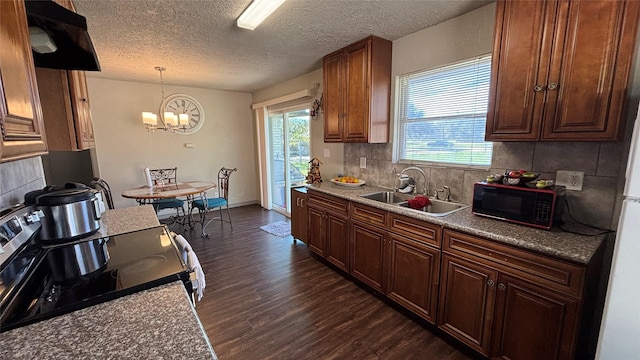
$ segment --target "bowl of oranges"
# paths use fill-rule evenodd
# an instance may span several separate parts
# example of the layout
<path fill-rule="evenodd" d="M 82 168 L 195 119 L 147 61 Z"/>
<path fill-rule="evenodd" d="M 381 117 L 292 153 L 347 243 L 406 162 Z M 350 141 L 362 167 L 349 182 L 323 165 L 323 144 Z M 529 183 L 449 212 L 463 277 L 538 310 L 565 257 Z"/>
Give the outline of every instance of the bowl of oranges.
<path fill-rule="evenodd" d="M 335 184 L 340 186 L 351 187 L 356 187 L 364 185 L 366 183 L 365 181 L 352 176 L 337 176 L 339 177 L 332 178 L 330 181 Z"/>

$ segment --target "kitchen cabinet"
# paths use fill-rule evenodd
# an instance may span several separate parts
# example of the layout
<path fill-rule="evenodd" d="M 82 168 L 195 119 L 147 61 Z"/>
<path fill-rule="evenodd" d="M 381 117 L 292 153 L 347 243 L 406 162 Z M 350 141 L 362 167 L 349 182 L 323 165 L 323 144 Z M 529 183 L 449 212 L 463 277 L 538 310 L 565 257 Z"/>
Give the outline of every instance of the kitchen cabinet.
<path fill-rule="evenodd" d="M 440 271 L 440 258 L 441 226 L 399 215 L 390 213 L 389 236 L 389 256 L 387 297 L 398 303 L 432 324 L 436 322 L 437 300 Z"/>
<path fill-rule="evenodd" d="M 291 232 L 295 242 L 296 239 L 300 240 L 305 243 L 307 243 L 307 231 L 308 227 L 307 220 L 307 202 L 308 198 L 307 193 L 307 189 L 303 187 L 296 188 L 291 188 Z"/>
<path fill-rule="evenodd" d="M 378 228 L 357 220 L 352 219 L 350 228 L 351 238 L 351 269 L 350 274 L 375 290 L 384 293 L 386 289 L 385 268 L 385 264 L 388 236 L 386 230 Z"/>
<path fill-rule="evenodd" d="M 324 142 L 349 142 L 388 143 L 390 108 L 391 60 L 392 42 L 381 38 L 371 36 L 325 56 L 323 60 L 323 82 Z"/>
<path fill-rule="evenodd" d="M 45 131 L 43 124 L 40 100 L 37 87 L 29 38 L 24 2 L 20 0 L 0 1 L 0 134 L 0 162 L 9 161 L 46 154 L 47 150 Z"/>
<path fill-rule="evenodd" d="M 72 151 L 89 149 L 95 147 L 95 143 L 86 80 L 85 71 L 71 71 L 41 68 L 36 68 L 36 73 L 39 92 L 41 97 L 45 128 L 49 135 L 48 139 L 49 151 Z"/>
<path fill-rule="evenodd" d="M 485 356 L 496 358 L 517 360 L 524 359 L 573 359 L 578 336 L 579 312 L 584 291 L 586 268 L 581 266 L 546 257 L 452 230 L 444 229 L 442 273 L 439 312 L 437 323 L 438 327 Z"/>
<path fill-rule="evenodd" d="M 73 151 L 90 149 L 95 147 L 94 135 L 86 76 L 85 71 L 36 68 L 36 74 L 39 92 L 41 97 L 45 128 L 49 135 L 48 140 L 49 151 Z M 75 12 L 75 8 L 71 0 L 54 0 L 60 5 Z"/>
<path fill-rule="evenodd" d="M 348 216 L 348 201 L 319 193 L 311 190 L 308 195 L 308 243 L 309 249 L 346 272 L 349 272 L 349 240 L 348 225 L 349 221 Z"/>
<path fill-rule="evenodd" d="M 502 1 L 497 2 L 491 85 L 487 120 L 486 139 L 496 141 L 598 141 L 617 140 L 624 126 L 622 115 L 630 74 L 638 24 L 640 1 L 583 0 L 537 1 Z"/>

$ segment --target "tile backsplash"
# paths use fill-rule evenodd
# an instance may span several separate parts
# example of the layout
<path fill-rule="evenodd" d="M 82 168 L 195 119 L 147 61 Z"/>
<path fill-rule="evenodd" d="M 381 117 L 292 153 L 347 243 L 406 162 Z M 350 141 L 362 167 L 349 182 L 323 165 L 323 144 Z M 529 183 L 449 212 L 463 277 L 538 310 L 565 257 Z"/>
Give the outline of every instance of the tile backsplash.
<path fill-rule="evenodd" d="M 43 188 L 45 185 L 45 179 L 41 157 L 34 157 L 0 164 L 0 208 L 3 208 L 20 203 L 24 202 L 24 194 L 30 191 Z"/>
<path fill-rule="evenodd" d="M 487 175 L 495 173 L 504 173 L 505 169 L 524 169 L 539 173 L 545 178 L 555 179 L 557 170 L 583 171 L 585 176 L 582 191 L 567 191 L 567 198 L 572 215 L 580 221 L 600 227 L 615 228 L 617 224 L 616 200 L 618 193 L 620 170 L 626 158 L 624 142 L 612 143 L 572 142 L 495 142 L 491 168 L 485 171 L 479 170 L 430 166 L 419 166 L 427 176 L 429 195 L 446 185 L 450 187 L 452 200 L 468 204 L 472 201 L 473 182 L 485 179 Z M 351 143 L 344 146 L 344 174 L 358 176 L 369 184 L 393 189 L 395 181 L 394 172 L 399 172 L 412 164 L 392 163 L 393 144 L 369 144 Z M 420 193 L 424 187 L 422 176 L 416 172 L 406 172 L 417 181 L 417 189 Z M 367 168 L 360 169 L 360 157 L 366 157 Z"/>

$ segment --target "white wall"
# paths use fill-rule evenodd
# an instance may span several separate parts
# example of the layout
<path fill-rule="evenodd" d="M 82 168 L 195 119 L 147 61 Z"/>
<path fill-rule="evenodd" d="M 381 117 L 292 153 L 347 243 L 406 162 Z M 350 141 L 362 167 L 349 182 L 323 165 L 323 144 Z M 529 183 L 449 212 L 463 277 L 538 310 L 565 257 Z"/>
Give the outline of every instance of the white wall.
<path fill-rule="evenodd" d="M 99 173 L 111 186 L 116 207 L 135 206 L 136 202 L 130 199 L 124 199 L 120 195 L 123 190 L 144 184 L 143 169 L 147 166 L 154 168 L 178 166 L 178 181 L 197 180 L 216 181 L 218 170 L 222 167 L 237 167 L 238 171 L 232 175 L 229 201 L 231 205 L 253 203 L 258 200 L 258 187 L 256 169 L 256 150 L 254 146 L 254 130 L 252 125 L 251 94 L 245 93 L 173 86 L 165 85 L 165 96 L 175 93 L 183 93 L 193 96 L 203 105 L 205 113 L 205 124 L 196 134 L 182 135 L 161 131 L 147 132 L 142 124 L 141 111 L 150 111 L 158 113 L 161 100 L 160 84 L 152 84 L 89 78 L 88 83 L 95 136 Z M 186 143 L 193 144 L 194 148 L 185 148 Z"/>
<path fill-rule="evenodd" d="M 320 159 L 323 163 L 321 167 L 321 173 L 325 181 L 343 172 L 343 158 L 344 144 L 340 143 L 324 143 L 323 115 L 322 113 L 311 122 L 311 157 Z M 282 83 L 257 91 L 253 93 L 253 102 L 258 103 L 267 100 L 273 99 L 305 89 L 312 88 L 315 83 L 320 84 L 319 93 L 322 93 L 322 70 L 319 69 Z M 324 157 L 324 149 L 329 149 L 329 157 Z"/>

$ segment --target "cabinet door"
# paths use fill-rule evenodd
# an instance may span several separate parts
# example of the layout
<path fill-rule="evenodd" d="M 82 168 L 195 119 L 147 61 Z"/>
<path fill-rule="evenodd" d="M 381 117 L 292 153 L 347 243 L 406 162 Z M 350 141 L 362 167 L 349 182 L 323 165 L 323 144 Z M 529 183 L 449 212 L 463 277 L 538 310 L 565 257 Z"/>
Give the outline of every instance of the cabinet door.
<path fill-rule="evenodd" d="M 440 251 L 418 241 L 389 233 L 389 276 L 387 296 L 431 323 L 435 325 L 440 259 Z"/>
<path fill-rule="evenodd" d="M 369 84 L 369 42 L 364 42 L 349 48 L 345 53 L 346 62 L 345 66 L 346 70 L 345 78 L 346 82 L 344 97 L 345 105 L 343 109 L 346 116 L 343 119 L 344 142 L 368 142 L 369 115 L 369 103 L 370 99 Z"/>
<path fill-rule="evenodd" d="M 310 250 L 315 253 L 325 258 L 326 249 L 324 240 L 325 234 L 325 228 L 324 213 L 323 211 L 312 206 L 308 206 L 308 240 L 307 244 Z"/>
<path fill-rule="evenodd" d="M 348 228 L 348 218 L 337 216 L 328 212 L 325 219 L 326 223 L 325 227 L 326 231 L 325 241 L 327 245 L 326 259 L 338 267 L 347 272 L 349 271 L 348 266 L 349 253 Z"/>
<path fill-rule="evenodd" d="M 306 204 L 307 198 L 307 194 L 292 188 L 291 191 L 291 197 L 292 201 L 291 208 L 291 225 L 292 235 L 294 239 L 297 239 L 307 243 L 307 209 Z"/>
<path fill-rule="evenodd" d="M 355 277 L 376 290 L 384 293 L 385 289 L 384 268 L 384 264 L 387 236 L 386 231 L 365 224 L 355 220 L 351 221 L 351 269 L 350 273 Z"/>
<path fill-rule="evenodd" d="M 495 324 L 493 342 L 492 359 L 531 360 L 547 359 L 551 360 L 572 359 L 578 315 L 578 301 L 570 297 L 565 296 L 508 275 L 501 274 L 498 279 Z"/>
<path fill-rule="evenodd" d="M 624 106 L 624 99 L 629 77 L 631 60 L 634 51 L 638 20 L 638 1 L 589 0 L 577 1 L 561 1 L 558 13 L 553 47 L 554 51 L 547 87 L 547 105 L 545 109 L 542 139 L 547 140 L 616 140 L 623 126 L 620 119 Z M 562 56 L 558 56 L 555 52 L 562 52 Z"/>
<path fill-rule="evenodd" d="M 498 1 L 496 14 L 495 39 L 492 61 L 492 76 L 487 121 L 486 140 L 537 140 L 540 134 L 541 122 L 551 48 L 551 39 L 549 35 L 553 33 L 553 14 L 557 5 L 557 1 Z"/>
<path fill-rule="evenodd" d="M 15 0 L 0 1 L 0 38 L 2 42 L 0 49 L 0 131 L 1 135 L 0 148 L 0 162 L 14 160 L 44 154 L 47 150 L 40 102 L 37 87 L 31 49 L 28 35 L 26 14 L 23 1 Z"/>
<path fill-rule="evenodd" d="M 482 354 L 489 356 L 494 306 L 495 290 L 495 282 L 497 278 L 497 271 L 487 266 L 444 253 L 442 267 L 443 274 L 441 282 L 442 284 L 438 317 L 437 321 L 438 327 Z"/>
<path fill-rule="evenodd" d="M 344 115 L 343 106 L 343 59 L 341 52 L 323 59 L 323 108 L 324 130 L 324 142 L 341 142 L 343 138 L 343 134 L 342 119 Z"/>
<path fill-rule="evenodd" d="M 72 108 L 76 133 L 77 149 L 82 150 L 92 148 L 95 146 L 94 136 L 88 91 L 85 72 L 83 71 L 68 71 L 69 84 Z"/>

